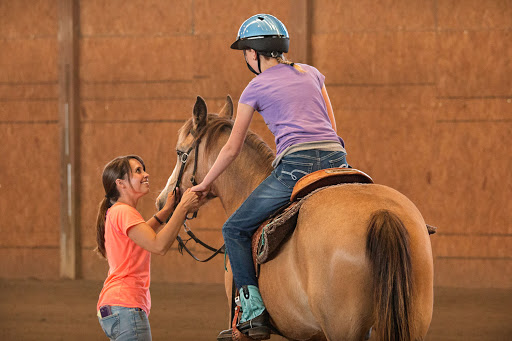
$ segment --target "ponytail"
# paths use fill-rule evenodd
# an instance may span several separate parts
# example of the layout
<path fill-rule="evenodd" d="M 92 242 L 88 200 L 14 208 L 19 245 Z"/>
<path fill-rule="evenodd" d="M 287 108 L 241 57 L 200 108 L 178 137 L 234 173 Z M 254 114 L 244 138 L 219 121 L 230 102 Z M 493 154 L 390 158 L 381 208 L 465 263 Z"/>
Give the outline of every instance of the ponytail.
<path fill-rule="evenodd" d="M 288 60 L 281 54 L 276 57 L 276 60 L 281 64 L 286 64 L 291 66 L 301 73 L 305 73 L 305 71 L 301 66 L 294 63 Z"/>
<path fill-rule="evenodd" d="M 96 230 L 97 234 L 96 236 L 97 246 L 94 250 L 104 258 L 106 258 L 105 239 L 105 229 L 106 215 L 107 211 L 112 205 L 109 198 L 105 197 L 100 204 L 97 217 L 96 226 Z"/>
<path fill-rule="evenodd" d="M 116 181 L 118 179 L 131 178 L 131 170 L 129 160 L 132 159 L 139 161 L 145 171 L 145 165 L 142 159 L 136 155 L 127 155 L 118 157 L 109 162 L 105 167 L 103 171 L 102 178 L 103 186 L 106 194 L 99 206 L 96 224 L 96 230 L 97 234 L 96 239 L 97 243 L 96 252 L 105 258 L 107 258 L 107 253 L 105 247 L 105 226 L 107 210 L 119 199 L 120 194 L 117 188 Z"/>

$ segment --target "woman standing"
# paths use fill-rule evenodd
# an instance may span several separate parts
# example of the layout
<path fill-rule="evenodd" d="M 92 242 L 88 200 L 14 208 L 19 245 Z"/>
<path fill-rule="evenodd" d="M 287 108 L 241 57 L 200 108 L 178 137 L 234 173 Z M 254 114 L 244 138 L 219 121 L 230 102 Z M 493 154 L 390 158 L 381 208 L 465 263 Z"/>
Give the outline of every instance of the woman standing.
<path fill-rule="evenodd" d="M 242 315 L 237 329 L 255 339 L 268 339 L 270 332 L 269 318 L 259 291 L 251 254 L 251 239 L 254 232 L 265 219 L 288 202 L 294 185 L 303 176 L 317 170 L 334 167 L 347 167 L 343 140 L 336 134 L 336 124 L 328 94 L 324 83 L 325 77 L 314 67 L 304 64 L 296 64 L 286 60 L 283 53 L 288 52 L 289 38 L 287 30 L 281 21 L 269 14 L 258 14 L 246 20 L 239 29 L 237 39 L 230 47 L 242 51 L 248 68 L 257 75 L 247 86 L 240 97 L 236 119 L 230 136 L 202 183 L 191 189 L 206 195 L 212 183 L 240 153 L 249 126 L 255 111 L 259 112 L 275 137 L 277 156 L 273 163 L 274 169 L 270 176 L 255 189 L 241 206 L 226 222 L 223 227 L 223 234 L 235 283 L 240 292 Z M 217 340 L 231 340 L 231 329 L 220 333 Z"/>
<path fill-rule="evenodd" d="M 106 195 L 100 206 L 97 219 L 97 251 L 108 260 L 109 267 L 108 276 L 101 291 L 97 305 L 98 319 L 107 337 L 112 340 L 151 340 L 151 333 L 148 317 L 151 308 L 150 285 L 150 267 L 151 253 L 165 255 L 173 243 L 187 214 L 196 211 L 201 204 L 197 194 L 190 191 L 185 192 L 178 205 L 175 194 L 170 194 L 164 208 L 146 222 L 136 208 L 140 198 L 149 193 L 149 177 L 142 159 L 135 155 L 118 157 L 107 164 L 104 169 L 102 179 Z M 171 216 L 168 223 L 163 223 Z"/>

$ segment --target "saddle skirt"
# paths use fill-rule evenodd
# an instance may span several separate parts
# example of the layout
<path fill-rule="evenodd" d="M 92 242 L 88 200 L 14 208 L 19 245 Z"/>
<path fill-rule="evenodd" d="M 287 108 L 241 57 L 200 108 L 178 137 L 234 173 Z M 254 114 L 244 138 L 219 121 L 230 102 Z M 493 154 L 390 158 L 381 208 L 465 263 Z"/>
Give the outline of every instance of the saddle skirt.
<path fill-rule="evenodd" d="M 351 183 L 373 183 L 371 177 L 361 171 L 350 168 L 330 168 L 320 170 L 306 175 L 299 180 L 294 187 L 289 203 L 280 209 L 261 225 L 253 236 L 252 241 L 252 245 L 253 259 L 256 264 L 262 264 L 271 259 L 279 248 L 291 235 L 295 228 L 299 212 L 302 205 L 310 196 L 323 189 L 329 186 Z"/>

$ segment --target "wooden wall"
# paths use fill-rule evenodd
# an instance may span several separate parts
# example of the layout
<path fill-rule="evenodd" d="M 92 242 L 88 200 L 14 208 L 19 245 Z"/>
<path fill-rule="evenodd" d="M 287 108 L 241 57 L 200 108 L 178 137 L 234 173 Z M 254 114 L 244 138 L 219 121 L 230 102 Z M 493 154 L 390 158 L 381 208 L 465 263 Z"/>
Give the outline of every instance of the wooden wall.
<path fill-rule="evenodd" d="M 48 279 L 59 277 L 59 189 L 60 185 L 59 168 L 58 100 L 58 47 L 57 36 L 58 26 L 56 1 L 0 1 L 0 153 L 3 159 L 0 174 L 0 263 L 1 277 L 31 277 Z"/>
<path fill-rule="evenodd" d="M 350 164 L 371 174 L 375 181 L 395 188 L 414 200 L 427 222 L 440 228 L 432 240 L 435 259 L 435 284 L 439 286 L 512 288 L 512 214 L 509 145 L 512 134 L 512 2 L 505 0 L 415 0 L 411 1 L 369 0 L 360 1 L 312 0 L 301 2 L 309 4 L 311 63 L 326 75 L 326 84 L 335 110 L 339 133 L 346 141 Z M 81 258 L 79 274 L 86 279 L 105 279 L 106 263 L 94 254 L 96 208 L 103 195 L 100 178 L 103 166 L 115 156 L 134 153 L 143 156 L 151 177 L 152 193 L 139 204 L 144 217 L 154 213 L 154 200 L 174 167 L 176 132 L 190 115 L 197 94 L 203 96 L 212 112 L 219 110 L 228 92 L 236 101 L 252 75 L 247 69 L 239 52 L 228 49 L 241 23 L 249 16 L 259 12 L 276 14 L 289 28 L 293 49 L 294 33 L 301 33 L 295 6 L 302 1 L 197 0 L 177 1 L 153 0 L 80 0 L 79 69 L 81 142 L 80 146 Z M 0 1 L 0 153 L 4 156 L 0 174 L 0 251 L 1 277 L 56 279 L 59 275 L 59 231 L 58 40 L 58 0 L 18 1 Z M 202 265 L 174 250 L 164 257 L 153 256 L 152 280 L 179 282 L 222 282 L 223 257 Z M 223 243 L 219 230 L 226 217 L 219 204 L 214 201 L 201 211 L 198 220 L 191 223 L 196 233 L 215 246 Z M 260 118 L 251 127 L 273 146 L 272 137 Z"/>

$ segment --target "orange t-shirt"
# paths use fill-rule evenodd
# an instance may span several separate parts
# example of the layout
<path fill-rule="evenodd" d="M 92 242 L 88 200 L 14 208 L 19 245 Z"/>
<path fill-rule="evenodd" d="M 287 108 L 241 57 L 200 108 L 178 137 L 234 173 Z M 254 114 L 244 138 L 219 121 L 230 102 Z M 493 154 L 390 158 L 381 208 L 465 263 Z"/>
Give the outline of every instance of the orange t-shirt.
<path fill-rule="evenodd" d="M 149 315 L 151 304 L 151 299 L 149 290 L 150 282 L 150 267 L 151 253 L 139 246 L 128 237 L 127 233 L 130 228 L 145 221 L 138 211 L 134 208 L 126 204 L 120 203 L 116 203 L 107 211 L 105 225 L 105 246 L 109 269 L 108 274 L 100 294 L 97 309 L 104 305 L 120 306 L 134 308 L 141 308 Z"/>

